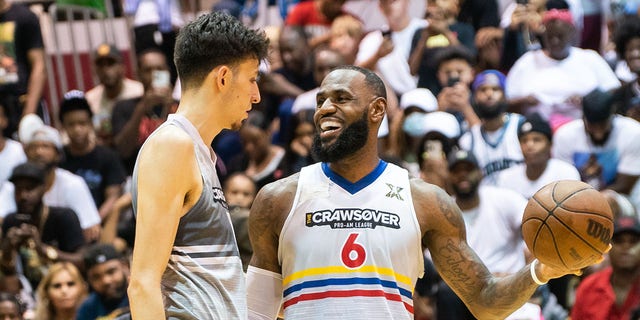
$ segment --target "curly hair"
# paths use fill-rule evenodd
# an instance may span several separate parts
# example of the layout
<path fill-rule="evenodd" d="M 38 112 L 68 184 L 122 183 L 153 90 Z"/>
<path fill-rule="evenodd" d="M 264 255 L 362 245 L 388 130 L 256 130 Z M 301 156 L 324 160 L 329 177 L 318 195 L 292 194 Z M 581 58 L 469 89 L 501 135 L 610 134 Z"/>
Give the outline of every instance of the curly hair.
<path fill-rule="evenodd" d="M 627 44 L 631 39 L 636 38 L 640 38 L 640 17 L 636 16 L 628 16 L 623 18 L 617 26 L 614 35 L 614 41 L 616 48 L 616 52 L 620 59 L 624 59 Z"/>
<path fill-rule="evenodd" d="M 199 86 L 209 73 L 217 66 L 226 65 L 233 67 L 247 59 L 254 58 L 260 60 L 267 58 L 268 48 L 268 40 L 263 32 L 249 29 L 238 20 L 228 14 L 220 12 L 213 12 L 199 17 L 182 28 L 179 33 L 176 42 L 174 56 L 174 60 L 183 88 Z"/>

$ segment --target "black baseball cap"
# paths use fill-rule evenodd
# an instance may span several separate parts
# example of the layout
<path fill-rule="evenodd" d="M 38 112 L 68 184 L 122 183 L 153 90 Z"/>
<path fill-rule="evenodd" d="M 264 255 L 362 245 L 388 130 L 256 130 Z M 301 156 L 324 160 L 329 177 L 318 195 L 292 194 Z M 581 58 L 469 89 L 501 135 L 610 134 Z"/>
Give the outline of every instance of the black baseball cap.
<path fill-rule="evenodd" d="M 619 216 L 614 222 L 614 227 L 613 236 L 615 236 L 625 232 L 634 233 L 640 236 L 640 221 L 637 217 L 633 216 Z"/>
<path fill-rule="evenodd" d="M 546 136 L 551 142 L 552 138 L 552 130 L 548 122 L 542 119 L 539 115 L 535 114 L 528 117 L 518 126 L 518 130 L 517 134 L 519 139 L 526 134 L 533 132 L 537 132 L 542 134 Z"/>
<path fill-rule="evenodd" d="M 94 62 L 103 59 L 108 59 L 113 60 L 118 62 L 122 61 L 122 55 L 118 48 L 112 44 L 104 43 L 99 45 L 96 49 L 94 53 Z"/>
<path fill-rule="evenodd" d="M 86 250 L 83 257 L 84 261 L 85 270 L 88 270 L 94 266 L 104 263 L 110 260 L 117 259 L 121 259 L 122 255 L 117 252 L 113 245 L 109 244 L 98 243 L 91 246 Z"/>
<path fill-rule="evenodd" d="M 40 184 L 44 183 L 46 173 L 43 167 L 37 163 L 31 162 L 26 162 L 19 165 L 14 168 L 11 175 L 9 179 L 10 182 L 15 183 L 19 179 L 29 179 L 36 182 Z"/>
<path fill-rule="evenodd" d="M 586 120 L 591 123 L 598 123 L 607 120 L 613 114 L 614 98 L 612 93 L 596 88 L 585 96 L 582 98 L 583 113 Z"/>
<path fill-rule="evenodd" d="M 476 167 L 478 167 L 478 163 L 476 158 L 475 157 L 472 152 L 465 150 L 454 150 L 449 154 L 448 159 L 448 168 L 450 169 L 457 164 L 461 162 L 465 162 L 470 163 Z"/>

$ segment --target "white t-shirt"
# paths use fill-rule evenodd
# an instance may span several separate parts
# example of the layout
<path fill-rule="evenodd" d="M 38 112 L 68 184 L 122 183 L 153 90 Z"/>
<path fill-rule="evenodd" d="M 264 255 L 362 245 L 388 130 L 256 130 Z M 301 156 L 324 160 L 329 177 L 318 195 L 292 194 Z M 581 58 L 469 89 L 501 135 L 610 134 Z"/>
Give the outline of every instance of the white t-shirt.
<path fill-rule="evenodd" d="M 3 182 L 8 180 L 13 170 L 16 166 L 21 164 L 27 161 L 26 155 L 22 146 L 19 142 L 10 139 L 6 139 L 4 148 L 0 152 L 0 184 Z"/>
<path fill-rule="evenodd" d="M 552 152 L 553 157 L 572 163 L 580 173 L 590 160 L 597 161 L 601 168 L 601 174 L 597 179 L 586 181 L 597 189 L 607 186 L 614 182 L 618 173 L 635 176 L 640 175 L 640 123 L 630 118 L 618 115 L 613 118 L 612 130 L 605 144 L 601 146 L 594 145 L 586 133 L 583 120 L 575 120 L 568 123 L 559 128 L 554 136 Z"/>
<path fill-rule="evenodd" d="M 94 115 L 93 119 L 94 125 L 97 129 L 101 123 L 108 122 L 110 124 L 113 108 L 116 102 L 122 100 L 140 97 L 144 94 L 144 89 L 142 83 L 124 77 L 122 90 L 118 96 L 113 99 L 109 99 L 104 93 L 105 87 L 101 84 L 95 87 L 86 92 L 85 97 L 91 108 Z"/>
<path fill-rule="evenodd" d="M 86 229 L 100 223 L 101 221 L 99 214 L 89 189 L 82 177 L 76 175 L 66 170 L 57 167 L 55 172 L 56 176 L 52 187 L 43 195 L 43 203 L 48 206 L 64 207 L 72 209 L 78 217 L 82 228 Z M 17 211 L 14 194 L 15 190 L 13 183 L 5 182 L 0 189 L 0 217 L 4 218 L 8 214 Z"/>
<path fill-rule="evenodd" d="M 514 166 L 499 172 L 497 179 L 497 186 L 515 191 L 527 199 L 531 198 L 535 193 L 544 186 L 554 181 L 561 180 L 576 180 L 580 181 L 580 174 L 574 166 L 567 162 L 557 159 L 551 158 L 547 163 L 547 167 L 540 177 L 536 180 L 530 180 L 526 174 L 526 167 L 525 163 Z"/>
<path fill-rule="evenodd" d="M 514 273 L 525 266 L 524 243 L 521 234 L 522 215 L 527 204 L 527 200 L 519 194 L 514 191 L 491 186 L 480 186 L 478 190 L 480 201 L 479 206 L 474 209 L 462 211 L 465 223 L 468 243 L 492 273 Z"/>
<path fill-rule="evenodd" d="M 0 218 L 4 218 L 9 214 L 15 212 L 17 209 L 15 201 L 14 192 L 14 185 L 8 181 L 0 182 Z"/>
<path fill-rule="evenodd" d="M 428 26 L 425 20 L 413 18 L 405 29 L 391 34 L 394 47 L 393 51 L 386 56 L 378 60 L 376 67 L 377 70 L 396 93 L 401 95 L 408 91 L 416 88 L 417 84 L 417 77 L 411 75 L 408 62 L 411 46 L 412 38 L 416 30 Z M 372 57 L 377 51 L 383 40 L 382 31 L 372 31 L 365 36 L 360 43 L 358 54 L 356 58 L 356 64 L 360 63 Z"/>
<path fill-rule="evenodd" d="M 46 192 L 43 198 L 44 203 L 49 206 L 66 207 L 71 208 L 78 216 L 82 228 L 86 229 L 100 223 L 101 221 L 97 208 L 87 185 L 83 178 L 68 171 L 57 167 L 55 173 L 56 176 L 53 184 L 50 189 Z"/>
<path fill-rule="evenodd" d="M 596 88 L 606 91 L 619 87 L 621 83 L 604 59 L 594 51 L 571 47 L 569 56 L 563 60 L 558 61 L 549 57 L 541 50 L 529 51 L 517 60 L 507 76 L 505 93 L 509 99 L 525 97 L 531 95 L 535 96 L 540 102 L 532 111 L 538 111 L 543 118 L 548 119 L 555 114 L 575 119 L 582 119 L 582 108 L 564 102 L 573 95 L 584 96 Z"/>

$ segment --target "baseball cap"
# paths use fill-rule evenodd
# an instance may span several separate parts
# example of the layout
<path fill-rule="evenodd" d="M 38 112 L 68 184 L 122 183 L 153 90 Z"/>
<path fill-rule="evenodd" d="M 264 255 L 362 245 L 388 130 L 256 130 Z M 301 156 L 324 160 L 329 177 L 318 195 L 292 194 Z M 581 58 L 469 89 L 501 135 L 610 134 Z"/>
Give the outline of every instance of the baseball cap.
<path fill-rule="evenodd" d="M 438 103 L 436 98 L 431 91 L 425 88 L 417 88 L 412 90 L 408 91 L 401 96 L 400 103 L 400 108 L 404 110 L 410 107 L 417 107 L 426 112 L 432 112 L 438 110 Z"/>
<path fill-rule="evenodd" d="M 45 177 L 45 171 L 43 167 L 36 163 L 32 162 L 26 162 L 19 165 L 14 168 L 11 175 L 9 179 L 10 182 L 15 183 L 16 180 L 21 179 L 29 179 L 34 181 L 40 184 L 44 183 Z"/>
<path fill-rule="evenodd" d="M 472 89 L 475 91 L 479 86 L 487 84 L 492 85 L 498 85 L 504 92 L 505 88 L 506 78 L 504 74 L 499 71 L 490 69 L 491 70 L 486 70 L 478 74 L 475 78 L 472 84 Z"/>
<path fill-rule="evenodd" d="M 117 259 L 121 259 L 122 257 L 116 250 L 113 245 L 109 244 L 102 243 L 98 243 L 91 246 L 86 250 L 83 257 L 85 269 L 88 270 L 94 266 L 104 263 L 110 260 Z"/>
<path fill-rule="evenodd" d="M 434 131 L 438 132 L 442 134 L 448 138 L 453 139 L 458 138 L 461 134 L 460 124 L 459 123 L 455 116 L 450 113 L 441 111 L 437 111 L 426 114 L 423 119 L 423 127 L 425 131 L 425 134 Z"/>
<path fill-rule="evenodd" d="M 63 147 L 62 140 L 59 131 L 56 129 L 47 125 L 43 125 L 39 128 L 33 130 L 31 135 L 23 142 L 26 146 L 34 142 L 46 142 L 51 143 L 60 151 Z"/>
<path fill-rule="evenodd" d="M 624 232 L 629 232 L 634 233 L 640 235 L 640 222 L 637 217 L 633 216 L 619 216 L 614 222 L 614 227 L 613 236 L 617 235 Z"/>
<path fill-rule="evenodd" d="M 117 49 L 116 45 L 105 43 L 99 45 L 96 49 L 94 53 L 94 61 L 96 61 L 100 59 L 111 59 L 117 61 L 122 61 L 122 57 L 121 52 Z"/>
<path fill-rule="evenodd" d="M 478 167 L 478 163 L 474 155 L 470 152 L 466 150 L 454 150 L 449 154 L 448 159 L 448 168 L 450 169 L 457 164 L 461 162 L 466 162 L 470 163 L 476 167 Z"/>
<path fill-rule="evenodd" d="M 607 120 L 613 113 L 614 98 L 612 94 L 603 90 L 596 88 L 583 97 L 582 102 L 583 112 L 584 116 L 588 122 L 593 123 L 601 122 Z"/>
<path fill-rule="evenodd" d="M 533 132 L 537 132 L 545 135 L 551 142 L 552 138 L 552 131 L 549 123 L 536 114 L 535 115 L 527 117 L 524 122 L 519 125 L 517 134 L 519 139 L 526 134 Z"/>

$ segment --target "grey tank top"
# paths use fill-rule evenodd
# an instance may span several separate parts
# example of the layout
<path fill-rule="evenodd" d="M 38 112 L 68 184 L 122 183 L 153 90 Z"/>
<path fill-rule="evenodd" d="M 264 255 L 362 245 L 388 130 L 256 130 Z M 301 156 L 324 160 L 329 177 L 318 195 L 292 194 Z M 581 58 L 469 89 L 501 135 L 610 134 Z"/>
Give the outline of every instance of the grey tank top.
<path fill-rule="evenodd" d="M 183 116 L 173 114 L 159 129 L 171 125 L 183 129 L 193 140 L 197 162 L 203 181 L 202 193 L 196 203 L 180 220 L 168 265 L 162 277 L 161 285 L 167 319 L 247 319 L 245 278 L 227 206 L 215 168 L 215 156 L 210 146 L 206 145 L 194 126 Z M 137 209 L 137 186 L 138 164 L 136 163 L 133 174 L 132 187 L 133 207 Z M 180 155 L 176 155 L 176 161 L 180 161 Z"/>

